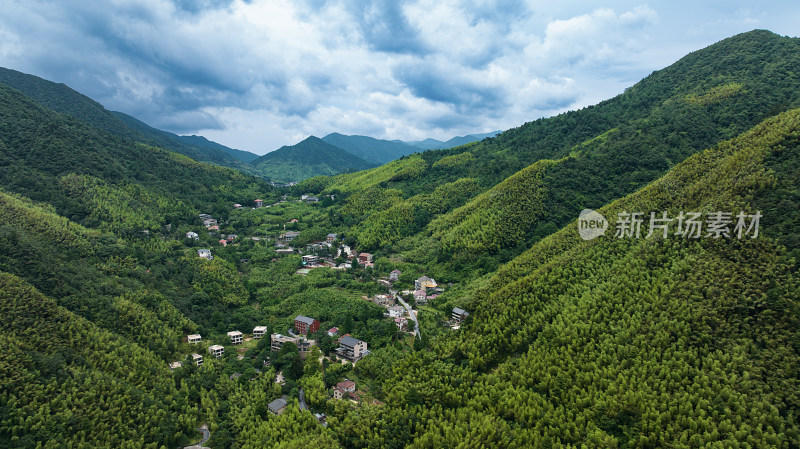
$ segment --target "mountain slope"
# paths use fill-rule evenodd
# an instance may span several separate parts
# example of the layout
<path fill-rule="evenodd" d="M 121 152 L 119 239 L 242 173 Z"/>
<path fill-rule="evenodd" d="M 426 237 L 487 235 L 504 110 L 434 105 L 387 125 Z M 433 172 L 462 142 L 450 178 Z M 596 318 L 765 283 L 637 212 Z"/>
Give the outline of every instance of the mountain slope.
<path fill-rule="evenodd" d="M 377 165 L 384 164 L 401 157 L 419 151 L 418 149 L 402 143 L 377 139 L 365 136 L 350 135 L 350 136 L 337 133 L 332 133 L 322 138 L 321 140 L 344 150 L 370 163 Z"/>
<path fill-rule="evenodd" d="M 238 202 L 243 203 L 264 195 L 272 189 L 267 183 L 225 167 L 217 167 L 194 161 L 185 156 L 113 136 L 74 118 L 45 109 L 17 91 L 0 83 L 0 187 L 55 206 L 59 213 L 79 221 L 92 215 L 91 204 L 78 198 L 85 189 L 77 189 L 75 175 L 82 175 L 85 182 L 96 185 L 91 179 L 97 179 L 99 183 L 126 189 L 128 198 L 137 198 L 125 208 L 123 203 L 105 204 L 103 208 L 124 209 L 132 215 L 145 214 L 144 207 L 162 208 L 160 212 L 154 212 L 158 219 L 153 225 L 158 227 L 172 220 L 186 221 L 194 219 L 195 210 L 228 212 L 227 204 Z M 138 189 L 146 194 L 133 194 Z M 121 222 L 129 221 L 120 217 Z"/>
<path fill-rule="evenodd" d="M 800 162 L 800 108 L 767 120 L 741 136 L 688 158 L 652 184 L 599 209 L 612 226 L 622 211 L 665 212 L 674 219 L 681 211 L 702 213 L 704 220 L 717 211 L 752 214 L 764 210 L 759 237 L 751 231 L 738 238 L 732 222 L 730 238 L 686 238 L 676 234 L 677 222 L 670 222 L 667 237 L 646 237 L 647 222 L 640 237 L 615 237 L 613 231 L 590 242 L 580 239 L 575 222 L 544 239 L 482 283 L 466 306 L 473 312 L 459 332 L 434 344 L 431 352 L 420 351 L 394 366 L 394 375 L 382 384 L 387 390 L 386 407 L 358 425 L 371 430 L 364 439 L 399 446 L 410 440 L 379 430 L 404 425 L 410 416 L 419 417 L 413 443 L 427 447 L 453 447 L 466 443 L 489 447 L 677 447 L 706 446 L 794 447 L 800 444 L 800 427 L 794 417 L 800 403 L 800 308 L 796 300 L 800 287 L 797 265 L 782 242 L 797 242 L 786 227 L 771 227 L 772 222 L 800 224 L 797 198 L 784 195 L 800 187 L 796 172 Z M 786 208 L 772 209 L 781 200 Z M 344 424 L 356 425 L 357 416 Z"/>
<path fill-rule="evenodd" d="M 132 117 L 122 113 L 108 111 L 102 105 L 62 84 L 54 83 L 35 76 L 0 67 L 0 82 L 21 92 L 44 107 L 76 118 L 92 126 L 117 136 L 180 153 L 197 160 L 223 165 L 236 166 L 238 161 L 245 161 L 258 157 L 251 153 L 234 150 L 212 142 L 204 142 L 197 139 L 187 138 L 153 128 Z"/>
<path fill-rule="evenodd" d="M 465 210 L 454 209 L 422 232 L 411 233 L 409 228 L 399 228 L 391 238 L 380 240 L 379 245 L 389 245 L 405 253 L 406 260 L 427 265 L 436 278 L 459 280 L 486 273 L 478 265 L 493 266 L 483 256 L 501 262 L 506 261 L 543 237 L 566 225 L 584 208 L 595 208 L 644 186 L 690 155 L 746 130 L 763 118 L 793 105 L 800 105 L 800 39 L 781 37 L 766 31 L 754 31 L 732 37 L 686 56 L 674 64 L 649 76 L 619 96 L 591 107 L 532 122 L 464 148 L 426 152 L 420 155 L 415 176 L 395 177 L 376 176 L 386 170 L 382 167 L 358 174 L 315 180 L 315 185 L 333 191 L 357 193 L 380 184 L 401 192 L 401 199 L 429 192 L 439 186 L 465 178 L 472 179 L 491 197 L 512 186 L 500 187 L 510 176 L 543 159 L 559 161 L 544 171 L 536 190 L 531 183 L 514 187 L 519 199 L 532 195 L 540 197 L 540 202 L 520 202 L 520 210 L 514 211 L 501 202 L 464 204 Z M 504 228 L 510 228 L 523 239 L 503 239 L 504 231 L 500 229 L 492 240 L 476 246 L 481 237 L 467 229 L 481 230 L 487 216 Z M 369 215 L 381 210 L 362 211 L 357 218 L 368 228 Z M 370 236 L 364 242 L 378 241 Z M 411 157 L 399 162 L 410 163 Z M 479 226 L 461 225 L 468 222 Z"/>
<path fill-rule="evenodd" d="M 298 181 L 321 175 L 331 175 L 367 169 L 376 166 L 340 148 L 330 144 L 314 136 L 310 136 L 297 144 L 290 146 L 286 146 L 262 156 L 250 163 L 257 172 L 270 179 L 283 182 Z"/>
<path fill-rule="evenodd" d="M 259 156 L 249 152 L 233 149 L 198 136 L 181 136 L 154 128 L 135 118 L 120 112 L 114 111 L 110 112 L 131 128 L 139 132 L 144 137 L 139 141 L 188 156 L 198 161 L 209 162 L 238 169 L 242 162 L 250 162 Z"/>

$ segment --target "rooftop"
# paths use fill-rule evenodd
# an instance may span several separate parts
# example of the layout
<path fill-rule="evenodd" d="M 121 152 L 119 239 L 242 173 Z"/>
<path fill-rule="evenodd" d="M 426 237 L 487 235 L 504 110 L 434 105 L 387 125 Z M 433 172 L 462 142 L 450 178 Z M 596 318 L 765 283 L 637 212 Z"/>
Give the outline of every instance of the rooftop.
<path fill-rule="evenodd" d="M 348 335 L 349 336 L 345 336 L 340 339 L 340 344 L 347 346 L 354 346 L 357 344 L 361 343 L 362 341 Z"/>
<path fill-rule="evenodd" d="M 307 324 L 310 325 L 316 320 L 302 315 L 298 315 L 295 319 L 295 321 L 299 321 Z"/>

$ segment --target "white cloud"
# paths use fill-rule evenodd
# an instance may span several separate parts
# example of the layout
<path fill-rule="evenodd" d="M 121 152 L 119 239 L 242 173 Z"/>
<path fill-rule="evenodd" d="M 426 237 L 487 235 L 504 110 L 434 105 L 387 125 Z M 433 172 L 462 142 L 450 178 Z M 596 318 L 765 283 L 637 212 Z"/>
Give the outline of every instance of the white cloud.
<path fill-rule="evenodd" d="M 585 9 L 584 3 L 430 0 L 372 2 L 367 0 L 298 1 L 278 0 L 221 0 L 217 1 L 117 0 L 109 2 L 6 0 L 0 20 L 0 65 L 63 82 L 114 109 L 122 110 L 154 126 L 187 133 L 201 133 L 224 144 L 260 153 L 297 142 L 309 134 L 323 135 L 333 131 L 394 139 L 448 138 L 460 134 L 510 128 L 524 122 L 613 96 L 645 75 L 672 62 L 687 50 L 709 45 L 711 37 L 691 31 L 712 22 L 720 39 L 754 23 L 769 27 L 771 16 L 750 13 L 743 1 L 720 8 L 708 7 L 690 15 L 685 1 L 653 8 L 633 0 L 619 0 L 603 8 Z M 780 23 L 786 23 L 793 15 L 783 13 Z"/>

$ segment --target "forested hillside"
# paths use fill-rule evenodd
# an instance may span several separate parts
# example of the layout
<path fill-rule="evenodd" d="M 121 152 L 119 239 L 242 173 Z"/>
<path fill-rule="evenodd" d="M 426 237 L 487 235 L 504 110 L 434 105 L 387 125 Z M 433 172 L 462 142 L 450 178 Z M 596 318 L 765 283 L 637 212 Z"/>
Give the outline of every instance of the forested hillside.
<path fill-rule="evenodd" d="M 495 138 L 449 150 L 425 152 L 367 172 L 308 180 L 301 188 L 313 191 L 352 194 L 379 186 L 400 192 L 390 206 L 460 179 L 473 179 L 487 195 L 466 204 L 471 195 L 462 195 L 462 203 L 451 204 L 450 213 L 434 221 L 434 214 L 421 219 L 406 213 L 400 220 L 417 222 L 415 226 L 392 228 L 388 235 L 359 234 L 359 243 L 370 250 L 389 247 L 406 252 L 409 260 L 441 268 L 440 278 L 468 272 L 475 276 L 488 271 L 574 219 L 583 207 L 595 208 L 641 188 L 690 155 L 740 133 L 767 117 L 800 103 L 800 41 L 763 31 L 755 31 L 738 35 L 691 54 L 642 80 L 619 96 L 587 108 L 535 121 L 505 132 Z M 531 185 L 526 177 L 518 176 L 519 187 L 510 176 L 541 159 L 558 161 L 540 174 L 541 179 Z M 343 217 L 345 223 L 355 218 L 365 228 L 382 228 L 384 204 L 361 211 L 358 217 Z M 480 235 L 488 222 L 499 224 L 494 236 Z M 508 208 L 505 201 L 485 201 L 496 196 L 520 203 L 519 208 Z M 386 170 L 403 165 L 403 174 Z M 422 234 L 417 232 L 424 223 L 430 223 Z"/>
<path fill-rule="evenodd" d="M 352 447 L 453 447 L 465 442 L 492 447 L 561 447 L 585 445 L 592 447 L 794 447 L 800 444 L 798 365 L 800 312 L 796 300 L 800 291 L 796 262 L 783 242 L 796 242 L 795 237 L 771 226 L 775 222 L 798 222 L 797 197 L 789 201 L 781 194 L 797 188 L 796 170 L 800 159 L 800 110 L 796 109 L 764 122 L 743 136 L 691 157 L 650 186 L 599 209 L 612 222 L 620 211 L 667 212 L 673 218 L 681 211 L 766 213 L 761 236 L 691 239 L 675 235 L 676 223 L 670 225 L 668 237 L 615 238 L 612 232 L 592 242 L 579 239 L 575 222 L 533 246 L 478 287 L 467 306 L 476 313 L 456 337 L 439 341 L 430 352 L 418 352 L 394 365 L 393 376 L 384 382 L 388 404 L 366 416 L 347 417 L 340 438 Z M 391 429 L 414 428 L 406 438 Z M 774 209 L 778 197 L 790 208 Z"/>
<path fill-rule="evenodd" d="M 0 83 L 20 91 L 43 107 L 71 116 L 98 129 L 116 136 L 177 152 L 197 160 L 223 165 L 237 167 L 242 165 L 236 162 L 247 162 L 256 158 L 254 154 L 228 148 L 218 144 L 214 145 L 188 137 L 180 136 L 153 128 L 125 114 L 106 110 L 102 105 L 62 84 L 54 83 L 35 76 L 0 67 Z"/>
<path fill-rule="evenodd" d="M 273 180 L 284 182 L 295 182 L 321 175 L 330 175 L 361 170 L 376 166 L 378 163 L 368 162 L 355 155 L 314 136 L 310 136 L 297 144 L 280 148 L 256 159 L 250 164 L 255 168 L 254 172 Z"/>
<path fill-rule="evenodd" d="M 198 426 L 207 425 L 212 449 L 309 447 L 336 448 L 492 447 L 505 448 L 800 448 L 800 274 L 800 78 L 800 41 L 756 30 L 721 41 L 645 78 L 621 95 L 591 107 L 528 123 L 495 137 L 453 149 L 413 153 L 376 168 L 332 176 L 317 176 L 291 187 L 277 187 L 233 169 L 211 165 L 112 130 L 97 106 L 54 85 L 34 95 L 0 84 L 0 304 L 0 448 L 74 447 L 175 448 L 199 442 Z M 303 148 L 288 148 L 261 161 L 265 167 L 292 151 L 313 160 L 312 149 L 331 151 L 325 164 L 370 164 L 312 137 Z M 584 241 L 577 218 L 583 209 L 593 209 L 608 220 L 605 235 Z M 369 347 L 360 358 L 342 351 L 353 338 Z M 641 213 L 640 233 L 624 227 L 633 213 Z M 301 331 L 295 319 L 305 315 L 318 329 Z M 64 104 L 44 104 L 48 92 Z M 200 140 L 194 145 L 225 150 Z"/>

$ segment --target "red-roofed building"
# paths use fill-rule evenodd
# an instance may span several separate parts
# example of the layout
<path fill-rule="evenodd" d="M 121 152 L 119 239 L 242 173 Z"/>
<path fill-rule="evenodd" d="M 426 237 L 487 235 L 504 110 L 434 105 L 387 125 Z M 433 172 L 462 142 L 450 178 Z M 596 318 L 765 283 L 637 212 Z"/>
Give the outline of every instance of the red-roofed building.
<path fill-rule="evenodd" d="M 373 255 L 369 253 L 360 253 L 358 257 L 358 260 L 360 264 L 364 264 L 373 262 L 372 261 Z"/>
<path fill-rule="evenodd" d="M 294 326 L 297 331 L 302 334 L 306 334 L 313 333 L 319 330 L 320 323 L 317 319 L 313 319 L 305 316 L 300 315 L 295 318 Z"/>
<path fill-rule="evenodd" d="M 224 247 L 226 247 L 228 243 L 227 240 L 223 239 L 221 239 L 220 241 L 219 239 L 219 244 Z"/>

